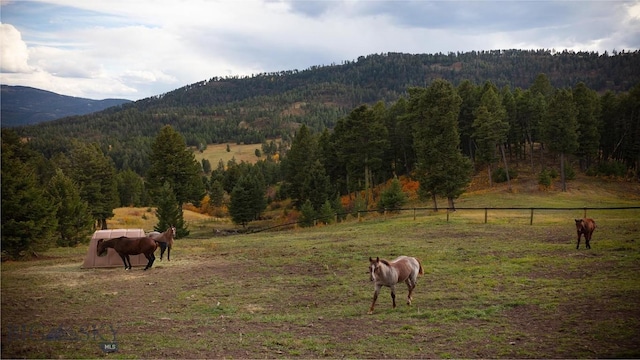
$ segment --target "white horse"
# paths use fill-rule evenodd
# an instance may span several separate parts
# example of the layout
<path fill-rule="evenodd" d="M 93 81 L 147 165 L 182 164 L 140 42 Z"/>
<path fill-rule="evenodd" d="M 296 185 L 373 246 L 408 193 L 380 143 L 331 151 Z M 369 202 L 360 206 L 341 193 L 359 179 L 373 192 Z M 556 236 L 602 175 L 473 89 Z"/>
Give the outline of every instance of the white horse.
<path fill-rule="evenodd" d="M 388 286 L 391 290 L 391 295 L 393 302 L 393 308 L 396 308 L 395 295 L 395 285 L 401 282 L 405 282 L 409 288 L 407 305 L 411 305 L 412 293 L 416 285 L 418 275 L 424 273 L 423 268 L 419 260 L 413 257 L 404 256 L 400 256 L 391 262 L 378 258 L 375 259 L 369 258 L 370 264 L 369 266 L 370 280 L 375 282 L 375 291 L 373 296 L 373 300 L 368 313 L 372 314 L 380 290 L 382 286 Z"/>

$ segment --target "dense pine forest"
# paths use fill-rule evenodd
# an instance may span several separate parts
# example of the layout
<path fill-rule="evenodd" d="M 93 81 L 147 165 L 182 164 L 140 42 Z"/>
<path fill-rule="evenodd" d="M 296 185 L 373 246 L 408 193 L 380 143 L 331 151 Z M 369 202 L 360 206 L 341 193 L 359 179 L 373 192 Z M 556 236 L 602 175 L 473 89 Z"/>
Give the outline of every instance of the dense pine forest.
<path fill-rule="evenodd" d="M 93 114 L 62 119 L 33 126 L 2 130 L 2 255 L 17 257 L 53 244 L 68 246 L 82 241 L 93 226 L 103 227 L 117 206 L 156 206 L 160 226 L 176 224 L 180 237 L 189 234 L 180 211 L 186 203 L 221 210 L 242 226 L 260 217 L 269 202 L 290 199 L 303 218 L 310 219 L 348 211 L 340 201 L 340 195 L 359 193 L 351 207 L 388 209 L 403 205 L 398 178 L 419 182 L 419 195 L 424 199 L 446 198 L 450 208 L 468 185 L 474 173 L 486 170 L 491 181 L 509 182 L 517 175 L 513 163 L 525 164 L 538 175 L 542 187 L 557 173 L 564 189 L 577 170 L 590 175 L 618 176 L 638 180 L 640 163 L 640 52 L 613 53 L 534 51 L 509 50 L 417 55 L 391 53 L 367 56 L 345 63 L 243 77 L 213 78 L 171 92 Z M 209 144 L 226 142 L 263 144 L 258 163 L 233 162 L 214 164 L 196 162 L 191 149 L 203 149 Z M 387 191 L 376 197 L 373 187 L 392 181 Z M 541 159 L 549 153 L 559 160 L 551 169 Z M 38 215 L 23 204 L 37 201 Z"/>

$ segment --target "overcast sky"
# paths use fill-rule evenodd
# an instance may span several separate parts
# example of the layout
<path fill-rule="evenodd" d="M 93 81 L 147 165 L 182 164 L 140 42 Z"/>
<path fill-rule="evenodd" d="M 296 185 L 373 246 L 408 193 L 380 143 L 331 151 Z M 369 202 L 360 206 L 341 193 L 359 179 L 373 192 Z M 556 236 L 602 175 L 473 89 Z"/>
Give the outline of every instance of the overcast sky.
<path fill-rule="evenodd" d="M 365 55 L 391 52 L 428 53 L 504 49 L 545 49 L 606 52 L 640 49 L 640 0 L 632 1 L 531 1 L 321 0 L 51 0 L 21 1 L 1 0 L 0 83 L 35 87 L 67 95 L 96 99 L 121 98 L 136 100 L 164 93 L 192 83 L 218 76 L 248 75 L 285 70 L 303 70 L 315 65 L 339 64 Z"/>

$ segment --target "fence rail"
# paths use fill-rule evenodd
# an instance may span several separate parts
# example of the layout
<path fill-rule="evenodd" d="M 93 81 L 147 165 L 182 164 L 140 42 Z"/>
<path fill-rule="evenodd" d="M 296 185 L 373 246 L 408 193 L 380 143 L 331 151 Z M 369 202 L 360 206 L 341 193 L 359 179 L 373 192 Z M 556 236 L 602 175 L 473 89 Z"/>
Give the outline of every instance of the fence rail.
<path fill-rule="evenodd" d="M 484 211 L 484 223 L 488 222 L 488 211 L 517 210 L 530 211 L 530 218 L 529 225 L 533 224 L 534 210 L 547 211 L 564 211 L 583 210 L 583 217 L 587 217 L 587 212 L 590 210 L 596 211 L 609 210 L 640 210 L 640 206 L 628 206 L 626 207 L 458 207 L 454 208 L 442 207 L 438 208 L 430 207 L 397 208 L 391 209 L 385 209 L 382 211 L 385 215 L 390 212 L 413 211 L 413 219 L 416 220 L 418 211 L 432 211 L 437 212 L 442 211 L 446 211 L 446 217 L 448 223 L 450 214 L 459 210 L 480 210 Z M 351 215 L 357 214 L 358 221 L 361 221 L 361 214 L 372 213 L 381 213 L 380 210 L 361 210 L 345 213 L 336 213 L 334 216 L 335 223 L 339 222 L 339 219 Z M 255 229 L 249 232 L 254 233 L 271 230 L 284 227 L 297 225 L 303 223 L 303 221 L 297 221 L 268 227 L 260 229 Z M 326 219 L 316 218 L 314 221 L 314 226 L 319 221 L 323 221 Z"/>

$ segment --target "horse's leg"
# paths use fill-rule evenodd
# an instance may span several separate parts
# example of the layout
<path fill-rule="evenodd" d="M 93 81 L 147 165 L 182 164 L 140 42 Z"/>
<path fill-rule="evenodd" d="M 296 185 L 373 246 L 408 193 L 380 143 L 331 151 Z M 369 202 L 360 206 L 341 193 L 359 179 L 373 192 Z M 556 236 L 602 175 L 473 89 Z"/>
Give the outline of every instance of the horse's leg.
<path fill-rule="evenodd" d="M 396 299 L 395 289 L 395 285 L 391 285 L 393 286 L 390 286 L 391 292 L 391 294 L 393 305 L 394 310 L 396 307 L 396 303 L 395 299 Z"/>
<path fill-rule="evenodd" d="M 124 264 L 125 270 L 128 270 L 127 265 L 126 259 L 126 255 L 122 254 L 119 254 Z"/>
<path fill-rule="evenodd" d="M 162 242 L 159 244 L 161 249 L 160 254 L 160 259 L 162 262 L 163 256 L 163 255 L 167 247 L 167 243 Z"/>
<path fill-rule="evenodd" d="M 171 245 L 169 244 L 167 248 L 167 261 L 170 261 L 170 257 Z"/>
<path fill-rule="evenodd" d="M 591 232 L 587 232 L 585 235 L 585 240 L 586 248 L 589 249 L 590 249 L 590 242 L 592 233 Z"/>
<path fill-rule="evenodd" d="M 155 260 L 155 256 L 153 252 L 151 253 L 146 253 L 145 256 L 148 260 L 148 263 L 144 270 L 151 268 Z"/>
<path fill-rule="evenodd" d="M 407 305 L 409 305 L 410 306 L 412 302 L 412 292 L 416 285 L 416 281 L 410 277 L 405 281 L 408 287 L 408 296 Z"/>
<path fill-rule="evenodd" d="M 581 233 L 579 232 L 578 231 L 577 244 L 576 249 L 579 249 L 580 241 L 581 237 Z"/>
<path fill-rule="evenodd" d="M 127 255 L 125 255 L 126 259 L 126 261 L 128 264 L 128 270 L 131 270 L 132 269 L 131 260 L 130 262 L 130 257 L 127 253 Z"/>
<path fill-rule="evenodd" d="M 373 296 L 373 300 L 369 310 L 368 314 L 373 314 L 374 308 L 379 292 L 381 288 L 381 285 L 376 284 L 375 287 L 374 295 Z"/>

